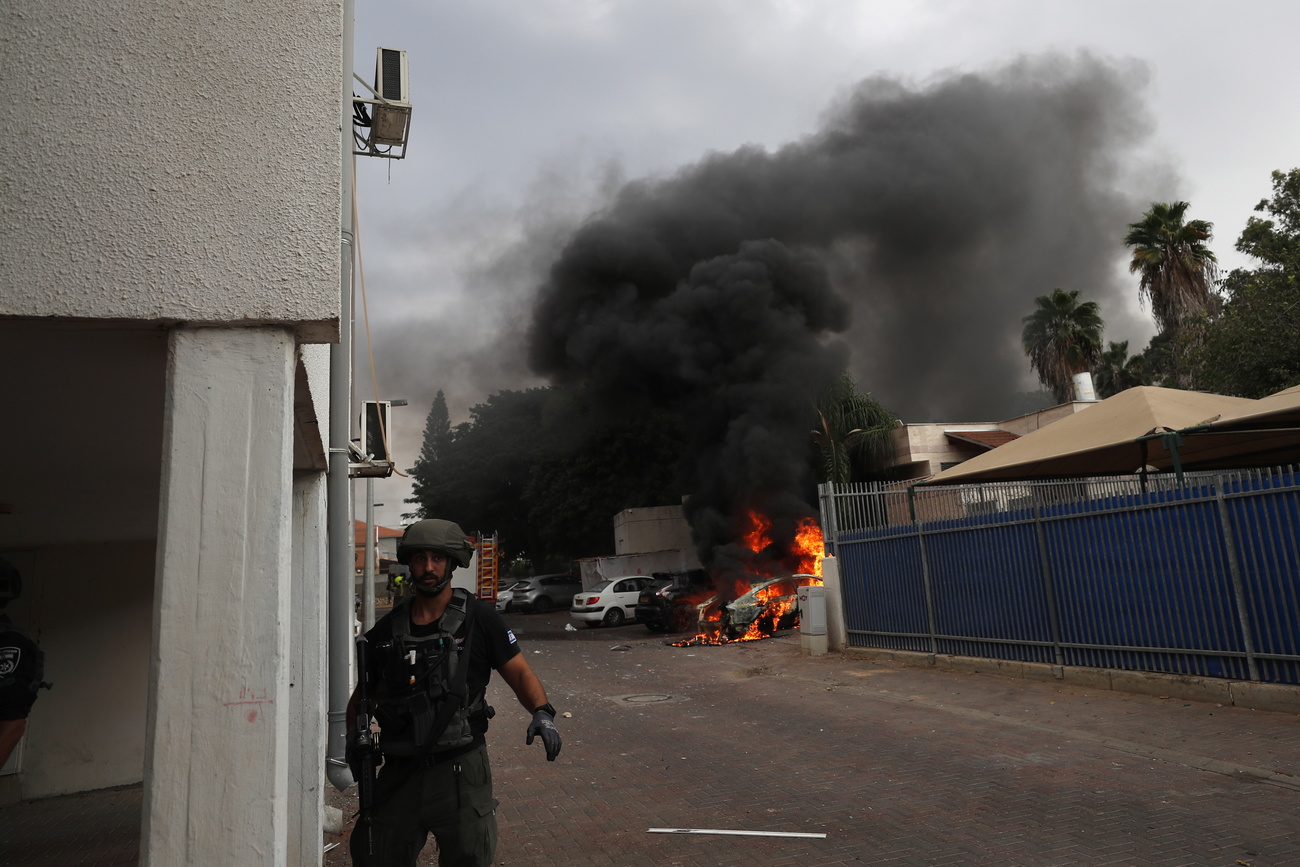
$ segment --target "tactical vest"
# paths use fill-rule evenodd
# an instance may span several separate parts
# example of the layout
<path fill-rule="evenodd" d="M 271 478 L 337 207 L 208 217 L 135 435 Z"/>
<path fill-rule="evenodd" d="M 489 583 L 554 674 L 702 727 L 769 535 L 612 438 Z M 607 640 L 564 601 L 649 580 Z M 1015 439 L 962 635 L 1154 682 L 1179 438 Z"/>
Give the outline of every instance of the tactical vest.
<path fill-rule="evenodd" d="M 404 598 L 390 614 L 393 633 L 391 642 L 375 647 L 379 677 L 374 689 L 375 717 L 381 728 L 380 745 L 385 754 L 393 756 L 413 756 L 445 751 L 470 744 L 475 739 L 470 717 L 478 717 L 484 730 L 489 713 L 483 694 L 468 695 L 467 677 L 475 629 L 474 597 L 465 590 L 457 587 L 433 634 L 419 637 L 411 635 L 410 603 Z M 464 623 L 468 625 L 463 643 L 458 648 L 454 636 Z"/>

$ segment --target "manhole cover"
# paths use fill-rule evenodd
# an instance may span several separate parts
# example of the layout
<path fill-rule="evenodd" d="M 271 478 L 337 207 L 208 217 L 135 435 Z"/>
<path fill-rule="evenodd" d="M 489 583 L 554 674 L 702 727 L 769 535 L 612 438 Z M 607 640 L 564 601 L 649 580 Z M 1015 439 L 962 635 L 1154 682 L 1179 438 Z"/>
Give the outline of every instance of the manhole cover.
<path fill-rule="evenodd" d="M 641 695 L 636 695 L 624 696 L 621 700 L 628 703 L 651 703 L 668 701 L 672 700 L 673 696 L 661 694 L 645 694 Z"/>

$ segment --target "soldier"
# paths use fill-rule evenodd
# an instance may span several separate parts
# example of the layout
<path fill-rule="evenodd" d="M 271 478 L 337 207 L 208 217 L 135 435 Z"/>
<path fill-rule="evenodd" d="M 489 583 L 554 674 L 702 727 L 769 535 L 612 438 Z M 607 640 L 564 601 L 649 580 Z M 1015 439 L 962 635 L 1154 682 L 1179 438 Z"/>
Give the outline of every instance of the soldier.
<path fill-rule="evenodd" d="M 495 710 L 486 704 L 486 686 L 495 669 L 532 717 L 525 734 L 527 745 L 540 736 L 549 762 L 556 759 L 562 742 L 553 722 L 556 712 L 500 614 L 468 592 L 451 586 L 453 568 L 469 566 L 472 548 L 461 528 L 448 520 L 421 520 L 406 529 L 397 551 L 398 561 L 411 567 L 407 582 L 415 592 L 405 597 L 365 635 L 366 670 L 361 672 L 370 709 L 380 727 L 378 747 L 385 761 L 373 788 L 374 796 L 351 835 L 350 849 L 354 865 L 414 865 L 430 833 L 436 837 L 441 867 L 491 865 L 497 841 L 496 807 L 484 735 Z M 349 759 L 355 777 L 360 779 L 364 738 L 358 743 L 359 686 L 348 705 Z"/>
<path fill-rule="evenodd" d="M 11 564 L 0 557 L 0 767 L 5 764 L 25 732 L 26 721 L 40 688 L 47 685 L 42 683 L 43 671 L 43 654 L 31 640 L 12 623 L 2 609 L 21 595 L 21 576 Z"/>

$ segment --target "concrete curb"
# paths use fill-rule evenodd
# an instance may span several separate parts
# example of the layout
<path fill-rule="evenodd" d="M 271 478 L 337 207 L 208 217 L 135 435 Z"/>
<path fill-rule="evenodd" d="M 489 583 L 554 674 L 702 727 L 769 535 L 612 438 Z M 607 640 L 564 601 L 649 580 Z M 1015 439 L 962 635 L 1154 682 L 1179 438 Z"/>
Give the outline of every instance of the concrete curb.
<path fill-rule="evenodd" d="M 841 652 L 848 658 L 888 660 L 907 665 L 1041 681 L 1056 681 L 1079 687 L 1204 702 L 1258 710 L 1273 711 L 1300 715 L 1300 686 L 1236 681 L 1205 677 L 1134 671 L 1051 665 L 1047 664 L 872 648 L 848 647 Z"/>

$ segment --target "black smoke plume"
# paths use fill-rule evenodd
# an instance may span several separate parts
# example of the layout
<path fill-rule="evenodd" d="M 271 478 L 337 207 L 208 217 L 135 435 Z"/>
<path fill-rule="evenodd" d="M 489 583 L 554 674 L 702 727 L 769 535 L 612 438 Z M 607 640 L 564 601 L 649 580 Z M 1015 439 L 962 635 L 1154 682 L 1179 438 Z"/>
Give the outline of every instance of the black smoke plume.
<path fill-rule="evenodd" d="M 693 435 L 693 461 L 687 469 L 688 515 L 704 562 L 726 568 L 746 510 L 755 508 L 772 518 L 779 540 L 789 540 L 796 519 L 811 513 L 807 459 L 812 399 L 819 387 L 848 364 L 861 385 L 909 420 L 998 420 L 998 403 L 1025 386 L 1028 369 L 1017 336 L 1034 297 L 1057 287 L 1080 289 L 1106 309 L 1121 290 L 1114 282 L 1124 225 L 1141 212 L 1140 198 L 1119 193 L 1121 160 L 1148 130 L 1135 91 L 1142 71 L 1083 56 L 1023 60 L 989 73 L 952 75 L 919 88 L 881 77 L 863 82 L 828 114 L 820 131 L 771 153 L 757 146 L 709 156 L 666 179 L 630 183 L 568 240 L 536 297 L 529 339 L 531 368 L 549 380 L 592 388 L 614 411 L 632 401 L 649 401 L 681 411 Z"/>

